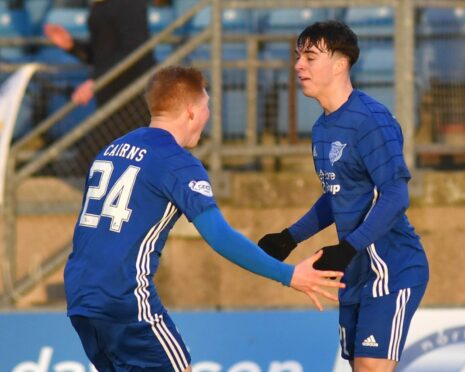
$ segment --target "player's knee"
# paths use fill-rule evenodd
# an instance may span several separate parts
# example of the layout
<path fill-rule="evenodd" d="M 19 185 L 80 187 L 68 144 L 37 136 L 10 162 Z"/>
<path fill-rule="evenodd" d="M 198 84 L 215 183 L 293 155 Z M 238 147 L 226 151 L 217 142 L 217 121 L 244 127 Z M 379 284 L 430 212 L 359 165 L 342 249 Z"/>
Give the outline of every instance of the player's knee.
<path fill-rule="evenodd" d="M 192 372 L 191 366 L 190 365 L 183 371 L 186 372 Z"/>
<path fill-rule="evenodd" d="M 394 372 L 397 363 L 395 361 L 386 359 L 370 358 L 363 357 L 359 357 L 354 359 L 354 366 L 353 368 L 354 372 Z"/>

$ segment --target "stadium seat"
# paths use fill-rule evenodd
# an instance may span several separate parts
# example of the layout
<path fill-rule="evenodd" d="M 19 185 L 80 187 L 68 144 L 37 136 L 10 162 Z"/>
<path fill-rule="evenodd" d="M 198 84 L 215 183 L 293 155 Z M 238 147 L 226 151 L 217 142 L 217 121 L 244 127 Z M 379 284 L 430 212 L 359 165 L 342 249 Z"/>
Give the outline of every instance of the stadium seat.
<path fill-rule="evenodd" d="M 248 10 L 223 9 L 222 18 L 222 26 L 224 34 L 245 34 L 250 32 L 253 24 L 252 19 L 252 13 Z M 223 54 L 223 59 L 228 60 L 241 60 L 246 58 L 247 54 L 247 47 L 245 42 L 226 42 L 222 44 Z M 211 9 L 207 7 L 194 16 L 189 26 L 189 34 L 195 34 L 203 30 L 211 24 Z M 210 44 L 200 45 L 198 49 L 191 54 L 193 59 L 207 60 L 211 58 L 210 48 Z"/>
<path fill-rule="evenodd" d="M 306 27 L 315 22 L 328 19 L 330 13 L 327 9 L 321 8 L 314 9 L 306 8 L 285 8 L 283 9 L 275 9 L 262 13 L 262 20 L 258 22 L 260 31 L 267 34 L 292 35 L 298 36 Z M 264 44 L 262 58 L 279 58 L 288 60 L 295 46 L 291 45 L 287 42 L 271 42 Z"/>
<path fill-rule="evenodd" d="M 81 63 L 78 58 L 57 47 L 53 46 L 43 46 L 34 54 L 33 58 L 35 62 L 46 64 L 59 65 L 77 65 Z"/>
<path fill-rule="evenodd" d="M 364 82 L 375 83 L 380 82 L 378 83 L 394 82 L 394 48 L 391 42 L 380 42 L 378 43 L 371 43 L 367 45 L 361 45 L 361 50 L 359 59 L 352 69 L 352 76 L 355 80 Z"/>
<path fill-rule="evenodd" d="M 418 26 L 418 30 L 419 34 L 424 35 L 452 34 L 452 35 L 465 32 L 465 9 L 457 8 L 423 8 L 420 13 L 420 20 Z"/>
<path fill-rule="evenodd" d="M 373 42 L 361 45 L 361 51 L 359 61 L 353 67 L 351 73 L 354 85 L 380 101 L 391 110 L 394 110 L 394 48 L 391 41 L 385 41 L 383 42 Z"/>
<path fill-rule="evenodd" d="M 57 24 L 62 26 L 67 29 L 70 34 L 75 38 L 83 39 L 87 39 L 89 37 L 89 33 L 87 25 L 87 21 L 89 10 L 86 8 L 55 8 L 50 9 L 45 18 L 44 22 L 47 23 Z"/>
<path fill-rule="evenodd" d="M 173 9 L 174 7 L 176 17 L 178 17 L 183 14 L 194 6 L 198 3 L 198 0 L 173 0 Z"/>
<path fill-rule="evenodd" d="M 81 39 L 87 39 L 89 35 L 87 24 L 88 10 L 87 8 L 52 8 L 47 14 L 44 20 L 44 24 L 47 23 L 62 25 L 74 38 Z M 42 46 L 35 56 L 35 60 L 40 63 L 63 64 L 77 64 L 81 63 L 78 59 L 60 48 L 53 46 Z"/>
<path fill-rule="evenodd" d="M 35 0 L 31 1 L 25 1 L 24 6 L 28 13 L 31 20 L 32 30 L 34 35 L 41 35 L 44 21 L 46 16 L 52 5 L 52 0 Z"/>
<path fill-rule="evenodd" d="M 329 11 L 324 8 L 283 8 L 281 9 L 273 9 L 262 13 L 263 18 L 260 22 L 260 30 L 267 33 L 282 34 L 284 33 L 289 34 L 299 34 L 304 28 L 317 21 L 325 20 L 329 18 Z"/>
<path fill-rule="evenodd" d="M 224 9 L 222 16 L 222 24 L 224 32 L 235 32 L 244 33 L 249 32 L 252 26 L 252 19 L 250 10 L 236 9 Z M 193 17 L 190 27 L 191 32 L 198 32 L 202 30 L 211 24 L 211 10 L 209 6 L 203 9 Z"/>
<path fill-rule="evenodd" d="M 77 75 L 75 81 L 70 78 L 63 80 L 60 76 L 56 76 L 55 81 L 51 82 L 47 89 L 46 106 L 46 113 L 48 117 L 70 101 L 71 95 L 75 88 L 83 79 L 81 76 L 79 79 Z M 88 116 L 94 112 L 96 108 L 96 103 L 94 99 L 84 106 L 79 106 L 67 115 L 47 132 L 47 138 L 54 140 L 68 133 Z"/>
<path fill-rule="evenodd" d="M 30 19 L 28 14 L 25 10 L 21 9 L 4 9 L 0 8 L 0 37 L 13 37 L 17 36 L 20 37 L 31 36 L 31 26 Z"/>
<path fill-rule="evenodd" d="M 173 7 L 160 7 L 150 6 L 148 9 L 148 20 L 149 30 L 152 35 L 158 33 L 164 29 L 175 20 L 175 13 Z"/>
<path fill-rule="evenodd" d="M 238 69 L 227 69 L 223 75 L 222 100 L 222 123 L 223 139 L 233 139 L 244 138 L 246 134 L 247 116 L 247 95 L 245 87 L 245 71 Z M 264 106 L 262 95 L 259 94 L 257 103 L 258 108 L 257 129 L 257 135 L 263 130 L 265 118 L 260 112 L 260 108 Z M 211 135 L 211 116 L 203 132 L 205 136 Z M 204 71 L 208 81 L 211 81 L 211 71 Z"/>
<path fill-rule="evenodd" d="M 260 31 L 267 34 L 298 36 L 306 27 L 315 22 L 329 19 L 331 15 L 330 11 L 325 8 L 286 8 L 282 9 L 273 9 L 262 13 L 262 18 L 258 23 Z M 266 89 L 265 95 L 270 99 L 278 101 L 275 104 L 277 108 L 276 118 L 271 120 L 271 124 L 278 135 L 287 135 L 289 130 L 289 107 L 288 98 L 289 74 L 287 69 L 269 71 L 263 77 L 263 85 Z M 305 97 L 299 88 L 297 92 L 297 131 L 300 136 L 308 136 L 311 132 L 311 128 L 321 112 L 317 103 Z M 267 42 L 263 46 L 261 54 L 261 59 L 280 59 L 286 61 L 294 62 L 294 53 L 295 45 L 285 42 Z M 273 102 L 268 102 L 267 105 L 273 105 Z"/>
<path fill-rule="evenodd" d="M 465 59 L 465 9 L 450 9 L 426 8 L 421 10 L 417 30 L 417 43 L 416 48 L 418 78 L 424 85 L 428 85 L 428 79 L 435 79 L 445 83 L 450 82 L 465 82 L 465 70 L 462 63 Z"/>
<path fill-rule="evenodd" d="M 5 9 L 0 11 L 0 38 L 19 38 L 32 36 L 29 14 L 23 9 Z M 20 63 L 28 61 L 28 54 L 25 48 L 21 46 L 2 46 L 0 49 L 0 60 L 9 62 Z"/>
<path fill-rule="evenodd" d="M 355 33 L 360 37 L 366 37 L 364 36 L 375 37 L 392 36 L 394 32 L 394 11 L 393 7 L 384 6 L 380 7 L 351 7 L 347 8 L 343 21 L 354 30 Z"/>
<path fill-rule="evenodd" d="M 50 139 L 57 139 L 67 134 L 76 127 L 96 110 L 96 104 L 94 99 L 86 105 L 78 107 L 54 126 L 47 132 L 47 137 Z M 59 109 L 63 106 L 69 101 L 69 97 L 61 95 L 52 97 L 49 103 L 50 115 Z"/>
<path fill-rule="evenodd" d="M 173 22 L 175 18 L 174 11 L 173 7 L 158 7 L 150 6 L 148 9 L 148 19 L 149 31 L 152 36 L 160 32 Z M 173 51 L 173 45 L 170 43 L 164 43 L 156 46 L 154 53 L 155 57 L 158 61 L 162 61 L 168 57 Z"/>
<path fill-rule="evenodd" d="M 310 137 L 313 125 L 321 114 L 322 110 L 317 101 L 305 96 L 300 88 L 297 89 L 297 99 L 296 103 L 297 107 L 297 134 L 301 137 Z M 289 92 L 287 88 L 278 87 L 278 113 L 276 125 L 276 133 L 281 136 L 288 135 L 289 131 Z"/>

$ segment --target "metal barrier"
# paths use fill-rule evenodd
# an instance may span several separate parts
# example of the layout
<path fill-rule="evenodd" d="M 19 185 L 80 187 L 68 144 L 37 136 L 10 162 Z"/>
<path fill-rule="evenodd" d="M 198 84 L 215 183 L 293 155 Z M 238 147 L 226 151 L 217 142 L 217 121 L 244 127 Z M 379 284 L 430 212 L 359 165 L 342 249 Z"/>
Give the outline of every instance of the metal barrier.
<path fill-rule="evenodd" d="M 39 258 L 30 259 L 23 252 L 21 257 L 27 261 L 27 266 L 18 257 L 18 218 L 21 214 L 38 215 L 62 213 L 75 217 L 79 207 L 80 188 L 87 165 L 75 154 L 83 149 L 78 146 L 80 140 L 109 120 L 122 125 L 127 117 L 140 109 L 141 96 L 149 76 L 162 67 L 173 64 L 193 64 L 204 70 L 210 79 L 212 109 L 211 124 L 202 143 L 194 152 L 208 164 L 214 181 L 222 178 L 224 170 L 236 163 L 235 159 L 245 159 L 241 164 L 267 156 L 275 157 L 308 155 L 311 120 L 305 120 L 317 114 L 316 107 L 302 111 L 303 105 L 311 105 L 296 86 L 292 58 L 298 26 L 286 28 L 282 25 L 283 9 L 291 10 L 289 16 L 299 14 L 303 23 L 330 17 L 347 21 L 359 35 L 362 50 L 361 67 L 353 69 L 354 84 L 389 102 L 403 128 L 406 158 L 410 167 L 415 167 L 418 154 L 443 154 L 463 156 L 463 144 L 457 141 L 464 136 L 449 135 L 465 128 L 463 81 L 455 76 L 441 76 L 440 61 L 425 61 L 435 47 L 440 48 L 443 40 L 456 40 L 461 46 L 465 39 L 465 27 L 435 33 L 428 19 L 430 9 L 448 9 L 456 12 L 459 20 L 465 9 L 465 0 L 202 0 L 177 18 L 95 83 L 95 90 L 99 91 L 143 56 L 164 44 L 176 45 L 171 54 L 109 102 L 58 137 L 44 140 L 44 136 L 79 108 L 71 102 L 66 103 L 12 146 L 8 169 L 8 178 L 3 216 L 2 287 L 4 304 L 11 304 L 64 262 L 70 249 L 69 238 L 72 230 L 68 228 L 62 242 Z M 57 188 L 73 195 L 64 201 L 57 199 L 61 192 L 53 192 L 48 200 L 29 202 L 20 199 L 25 188 L 34 195 L 29 182 L 39 176 L 47 176 L 47 181 L 59 180 Z M 227 11 L 246 12 L 251 28 L 226 30 L 225 22 L 233 15 Z M 378 23 L 363 22 L 363 10 L 382 9 Z M 178 30 L 186 26 L 199 28 L 186 37 L 177 35 Z M 273 22 L 263 16 L 266 11 L 281 11 Z M 240 51 L 231 58 L 225 55 L 230 45 Z M 50 88 L 49 78 L 39 75 L 38 82 Z M 42 74 L 54 74 L 56 70 L 47 65 Z M 15 66 L 1 65 L 0 71 L 11 71 Z M 449 50 L 457 54 L 461 52 L 451 43 Z M 43 45 L 44 40 L 28 40 Z M 77 70 L 82 72 L 83 66 L 74 66 Z M 447 105 L 454 101 L 453 111 Z M 48 184 L 44 189 L 53 190 Z"/>

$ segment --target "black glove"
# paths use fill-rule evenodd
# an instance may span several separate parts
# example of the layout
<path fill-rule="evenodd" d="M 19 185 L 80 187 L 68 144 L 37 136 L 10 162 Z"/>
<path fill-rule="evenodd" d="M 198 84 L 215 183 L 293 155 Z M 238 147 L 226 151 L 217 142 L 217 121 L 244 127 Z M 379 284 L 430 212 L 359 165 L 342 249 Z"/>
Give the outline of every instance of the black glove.
<path fill-rule="evenodd" d="M 318 270 L 325 270 L 344 271 L 350 262 L 357 252 L 355 248 L 351 244 L 344 240 L 337 245 L 327 246 L 320 249 L 323 250 L 323 255 L 319 260 L 314 263 L 313 267 Z"/>
<path fill-rule="evenodd" d="M 273 233 L 264 235 L 258 242 L 258 245 L 269 255 L 281 261 L 283 261 L 288 257 L 291 252 L 297 245 L 290 233 L 288 229 L 284 229 L 281 233 Z"/>

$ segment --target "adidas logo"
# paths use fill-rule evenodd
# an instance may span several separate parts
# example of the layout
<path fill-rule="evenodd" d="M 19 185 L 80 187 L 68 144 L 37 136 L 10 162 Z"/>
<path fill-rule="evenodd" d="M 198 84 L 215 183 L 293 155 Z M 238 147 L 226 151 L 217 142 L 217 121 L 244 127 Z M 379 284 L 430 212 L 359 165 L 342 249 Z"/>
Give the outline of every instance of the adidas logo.
<path fill-rule="evenodd" d="M 370 335 L 369 337 L 365 339 L 362 343 L 363 346 L 372 347 L 377 347 L 379 346 L 375 339 L 373 335 Z"/>

